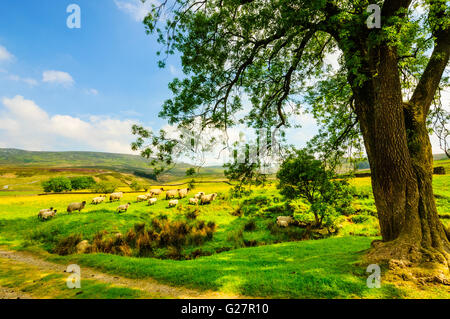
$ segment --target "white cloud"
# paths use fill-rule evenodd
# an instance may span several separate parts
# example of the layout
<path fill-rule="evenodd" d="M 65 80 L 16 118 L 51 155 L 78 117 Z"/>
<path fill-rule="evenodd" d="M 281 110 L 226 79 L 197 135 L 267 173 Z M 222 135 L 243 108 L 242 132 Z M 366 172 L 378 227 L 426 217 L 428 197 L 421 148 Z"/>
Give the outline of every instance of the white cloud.
<path fill-rule="evenodd" d="M 70 86 L 74 84 L 74 81 L 72 77 L 69 73 L 61 71 L 52 70 L 48 70 L 43 72 L 42 81 L 45 82 L 52 83 L 61 84 L 65 86 Z"/>
<path fill-rule="evenodd" d="M 169 70 L 172 75 L 176 75 L 178 72 L 178 71 L 176 67 L 172 65 L 169 65 Z"/>
<path fill-rule="evenodd" d="M 134 138 L 131 133 L 131 127 L 136 121 L 116 119 L 106 116 L 91 116 L 86 120 L 68 115 L 60 114 L 51 116 L 33 101 L 18 95 L 14 97 L 1 99 L 4 107 L 0 107 L 0 145 L 31 150 L 88 150 L 121 153 L 132 153 L 130 145 Z"/>
<path fill-rule="evenodd" d="M 159 3 L 157 1 L 149 0 L 145 1 L 143 4 L 141 0 L 114 0 L 115 3 L 118 9 L 130 15 L 134 20 L 141 23 L 150 11 L 152 3 L 153 4 Z"/>
<path fill-rule="evenodd" d="M 14 55 L 9 52 L 5 47 L 0 45 L 0 61 L 12 61 L 14 59 Z"/>
<path fill-rule="evenodd" d="M 31 86 L 35 86 L 39 84 L 40 83 L 36 80 L 32 78 L 23 78 L 19 76 L 13 74 L 9 76 L 9 79 L 13 81 L 19 82 L 23 82 Z"/>
<path fill-rule="evenodd" d="M 91 88 L 92 89 L 87 89 L 85 90 L 86 94 L 93 95 L 98 95 L 99 91 L 98 93 L 98 90 Z"/>

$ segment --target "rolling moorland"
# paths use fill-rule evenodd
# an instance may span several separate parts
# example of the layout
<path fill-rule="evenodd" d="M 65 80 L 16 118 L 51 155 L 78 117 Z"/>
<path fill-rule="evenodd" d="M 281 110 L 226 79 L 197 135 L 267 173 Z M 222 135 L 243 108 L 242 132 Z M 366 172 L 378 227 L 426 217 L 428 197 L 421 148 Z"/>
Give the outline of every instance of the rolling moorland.
<path fill-rule="evenodd" d="M 216 181 L 224 178 L 219 168 L 210 168 L 210 174 L 203 172 L 202 181 L 211 183 L 195 183 L 195 189 L 174 208 L 169 209 L 163 193 L 152 207 L 135 199 L 145 191 L 125 193 L 120 202 L 106 202 L 96 205 L 91 204 L 91 198 L 102 194 L 54 194 L 35 196 L 42 192 L 41 181 L 56 176 L 92 176 L 97 180 L 105 179 L 119 182 L 121 191 L 131 191 L 129 184 L 134 180 L 166 189 L 180 188 L 166 185 L 186 182 L 185 169 L 179 168 L 165 177 L 165 184 L 133 173 L 137 168 L 145 171 L 146 163 L 138 157 L 78 152 L 49 153 L 2 150 L 0 157 L 0 221 L 0 260 L 0 290 L 9 289 L 22 296 L 34 298 L 153 298 L 201 296 L 285 298 L 449 298 L 449 286 L 433 284 L 414 285 L 409 281 L 385 276 L 388 265 L 382 265 L 382 285 L 380 289 L 368 289 L 366 267 L 361 258 L 373 240 L 379 238 L 379 227 L 369 177 L 354 178 L 351 182 L 357 189 L 350 212 L 340 217 L 336 231 L 309 231 L 300 227 L 279 228 L 275 222 L 276 216 L 285 214 L 288 204 L 279 194 L 274 181 L 255 189 L 251 195 L 241 198 L 232 198 L 229 193 L 230 185 Z M 439 214 L 446 227 L 450 227 L 450 160 L 438 157 L 434 165 L 446 167 L 447 175 L 434 175 L 433 183 Z M 59 269 L 75 262 L 88 272 L 97 272 L 92 278 L 84 279 L 81 291 L 65 289 L 65 275 Z M 188 200 L 198 191 L 218 193 L 218 198 L 209 205 L 189 205 Z M 47 221 L 38 220 L 37 213 L 41 208 L 57 208 L 58 216 Z M 68 203 L 88 201 L 82 212 L 66 213 Z M 307 203 L 299 201 L 289 204 L 295 216 L 307 210 Z M 77 253 L 77 244 L 84 240 L 88 241 L 91 248 L 83 253 Z M 116 214 L 117 205 L 131 203 L 127 213 Z M 8 252 L 19 255 L 15 258 L 4 258 Z M 29 264 L 30 258 L 35 258 L 42 262 Z M 168 285 L 163 288 L 153 289 L 156 285 Z M 120 280 L 105 280 L 109 276 Z"/>

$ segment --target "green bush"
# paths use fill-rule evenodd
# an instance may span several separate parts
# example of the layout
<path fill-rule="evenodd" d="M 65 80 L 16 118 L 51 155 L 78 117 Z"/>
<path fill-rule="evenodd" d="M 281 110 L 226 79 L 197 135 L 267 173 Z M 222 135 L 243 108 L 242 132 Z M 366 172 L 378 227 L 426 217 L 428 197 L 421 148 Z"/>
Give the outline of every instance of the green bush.
<path fill-rule="evenodd" d="M 96 183 L 92 176 L 80 176 L 76 177 L 71 177 L 69 178 L 73 190 L 79 190 L 90 189 Z"/>
<path fill-rule="evenodd" d="M 111 193 L 115 191 L 118 187 L 119 186 L 115 183 L 107 181 L 102 181 L 98 183 L 97 183 L 92 186 L 91 190 L 97 193 Z"/>
<path fill-rule="evenodd" d="M 254 231 L 256 228 L 256 221 L 254 219 L 250 219 L 252 220 L 247 221 L 245 225 L 244 226 L 244 231 Z"/>
<path fill-rule="evenodd" d="M 279 185 L 280 193 L 290 200 L 294 200 L 303 199 L 310 204 L 309 210 L 303 212 L 308 215 L 313 214 L 314 220 L 311 224 L 318 228 L 323 226 L 329 228 L 334 226 L 334 221 L 339 215 L 352 213 L 351 203 L 353 196 L 353 189 L 345 179 L 337 178 L 333 171 L 329 170 L 322 161 L 315 159 L 314 155 L 305 150 L 295 150 L 282 164 L 277 174 L 279 181 Z"/>
<path fill-rule="evenodd" d="M 135 180 L 129 185 L 131 189 L 135 191 L 139 191 L 139 190 L 143 189 L 143 186 Z"/>
<path fill-rule="evenodd" d="M 57 192 L 57 193 L 65 191 L 71 191 L 72 187 L 70 179 L 66 177 L 55 177 L 43 182 L 42 182 L 41 186 L 42 185 L 44 192 Z"/>

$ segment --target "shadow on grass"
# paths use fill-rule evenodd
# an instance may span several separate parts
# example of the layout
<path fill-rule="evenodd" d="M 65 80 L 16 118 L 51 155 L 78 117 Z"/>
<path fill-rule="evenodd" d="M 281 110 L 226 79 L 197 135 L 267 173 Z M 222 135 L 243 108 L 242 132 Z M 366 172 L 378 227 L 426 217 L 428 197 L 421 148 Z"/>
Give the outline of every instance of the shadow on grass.
<path fill-rule="evenodd" d="M 369 289 L 366 285 L 367 274 L 364 269 L 356 265 L 360 259 L 362 249 L 369 247 L 371 239 L 358 237 L 343 237 L 312 241 L 293 242 L 267 246 L 239 249 L 207 257 L 184 261 L 162 260 L 150 258 L 134 258 L 103 254 L 77 255 L 67 257 L 51 256 L 52 260 L 60 262 L 76 262 L 82 265 L 98 268 L 106 272 L 133 278 L 153 278 L 167 283 L 201 289 L 208 289 L 250 296 L 276 298 L 399 298 L 404 295 L 392 285 L 385 284 L 379 289 Z"/>

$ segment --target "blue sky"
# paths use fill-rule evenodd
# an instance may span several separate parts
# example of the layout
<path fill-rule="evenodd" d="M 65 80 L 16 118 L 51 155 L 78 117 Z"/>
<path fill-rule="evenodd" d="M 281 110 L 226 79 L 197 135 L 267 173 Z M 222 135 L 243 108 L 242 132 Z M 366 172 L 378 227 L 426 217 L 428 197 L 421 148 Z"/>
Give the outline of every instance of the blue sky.
<path fill-rule="evenodd" d="M 135 122 L 156 130 L 168 124 L 157 116 L 163 101 L 170 97 L 168 83 L 176 76 L 182 76 L 179 59 L 176 55 L 169 58 L 167 69 L 158 69 L 156 52 L 161 48 L 153 35 L 146 35 L 142 20 L 148 9 L 148 4 L 144 5 L 138 0 L 1 0 L 0 5 L 0 147 L 12 147 L 30 150 L 52 150 L 56 151 L 77 150 L 131 153 L 130 143 L 134 140 L 130 128 Z M 317 131 L 315 123 L 311 116 L 304 115 L 301 121 L 303 128 L 299 130 L 288 130 L 288 141 L 299 146 L 304 145 Z M 81 29 L 69 29 L 65 23 L 69 15 L 65 9 L 73 2 L 81 7 Z M 337 63 L 337 56 L 331 58 L 331 64 Z M 434 152 L 440 151 L 434 140 Z M 240 133 L 235 130 L 232 134 L 236 137 Z"/>
<path fill-rule="evenodd" d="M 175 76 L 180 75 L 177 57 L 170 57 L 168 69 L 157 68 L 156 51 L 160 48 L 154 37 L 145 34 L 144 27 L 140 20 L 147 9 L 137 0 L 73 0 L 69 1 L 41 0 L 29 0 L 19 1 L 7 0 L 0 3 L 0 110 L 3 120 L 1 127 L 0 147 L 18 147 L 37 150 L 45 149 L 58 150 L 91 150 L 129 152 L 129 142 L 133 137 L 120 138 L 120 146 L 104 146 L 100 143 L 87 143 L 82 140 L 83 132 L 80 137 L 71 139 L 57 131 L 48 129 L 48 125 L 53 125 L 52 118 L 58 115 L 73 119 L 72 123 L 95 124 L 91 118 L 101 117 L 106 120 L 115 120 L 121 134 L 126 134 L 123 123 L 139 122 L 149 127 L 157 129 L 166 123 L 156 117 L 163 101 L 171 96 L 166 84 Z M 24 110 L 44 111 L 48 115 L 47 132 L 39 132 L 39 126 L 29 132 L 18 132 L 17 125 L 37 123 L 31 118 L 21 118 L 19 108 Z M 81 29 L 69 29 L 66 24 L 67 16 L 66 7 L 72 3 L 78 4 L 81 9 Z M 98 130 L 91 128 L 91 133 L 96 134 Z M 117 136 L 105 134 L 105 138 Z M 5 118 L 10 119 L 9 123 L 5 123 Z M 101 126 L 98 119 L 96 126 Z M 89 127 L 81 125 L 81 129 Z M 77 133 L 74 127 L 72 133 Z"/>

